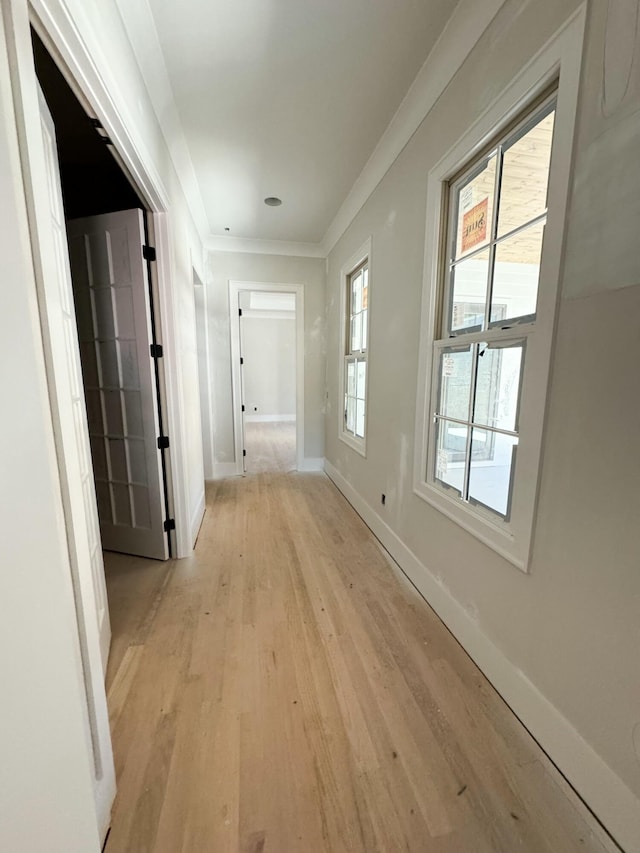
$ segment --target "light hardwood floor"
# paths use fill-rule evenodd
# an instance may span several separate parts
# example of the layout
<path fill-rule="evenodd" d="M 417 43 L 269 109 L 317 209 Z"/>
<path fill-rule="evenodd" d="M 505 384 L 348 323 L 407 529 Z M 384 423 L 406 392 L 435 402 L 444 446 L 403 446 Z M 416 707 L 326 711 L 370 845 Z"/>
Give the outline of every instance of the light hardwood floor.
<path fill-rule="evenodd" d="M 245 463 L 247 474 L 262 473 L 290 472 L 296 469 L 296 422 L 247 422 L 245 426 L 245 448 L 247 452 Z"/>
<path fill-rule="evenodd" d="M 360 853 L 569 853 L 615 849 L 564 781 L 432 611 L 385 556 L 376 540 L 327 478 L 319 474 L 264 474 L 216 482 L 208 489 L 208 509 L 193 558 L 167 564 L 106 555 L 114 637 L 107 687 L 119 786 L 106 853 Z"/>

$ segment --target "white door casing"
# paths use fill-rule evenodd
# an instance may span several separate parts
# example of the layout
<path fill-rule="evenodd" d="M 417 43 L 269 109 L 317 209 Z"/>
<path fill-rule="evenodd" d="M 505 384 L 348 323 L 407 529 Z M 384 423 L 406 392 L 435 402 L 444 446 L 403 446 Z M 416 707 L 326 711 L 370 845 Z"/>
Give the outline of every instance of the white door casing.
<path fill-rule="evenodd" d="M 72 277 L 78 315 L 78 327 L 102 541 L 104 549 L 159 559 L 168 558 L 167 538 L 164 529 L 165 512 L 162 488 L 162 468 L 158 446 L 159 428 L 154 366 L 150 351 L 151 335 L 149 293 L 146 263 L 143 257 L 144 227 L 142 210 L 135 209 L 69 221 L 68 226 Z"/>
<path fill-rule="evenodd" d="M 54 126 L 43 95 L 39 92 L 40 113 L 49 206 L 49 211 L 38 210 L 42 267 L 43 302 L 41 310 L 44 337 L 48 348 L 48 376 L 71 567 L 87 704 L 87 735 L 93 756 L 94 790 L 99 825 L 103 838 L 108 827 L 116 787 L 104 681 L 111 635 L 84 395 L 67 247 Z"/>

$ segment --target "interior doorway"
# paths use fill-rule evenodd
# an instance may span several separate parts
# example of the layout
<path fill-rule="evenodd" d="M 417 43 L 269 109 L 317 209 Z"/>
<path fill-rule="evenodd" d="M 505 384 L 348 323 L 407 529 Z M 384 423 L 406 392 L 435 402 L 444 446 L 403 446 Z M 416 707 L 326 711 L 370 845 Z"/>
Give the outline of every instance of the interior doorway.
<path fill-rule="evenodd" d="M 284 285 L 250 282 L 230 282 L 230 301 L 232 340 L 232 366 L 234 397 L 234 419 L 237 474 L 284 473 L 300 469 L 304 454 L 304 411 L 303 398 L 304 356 L 303 333 L 304 314 L 302 285 Z"/>
<path fill-rule="evenodd" d="M 153 262 L 146 205 L 115 159 L 110 141 L 98 122 L 88 116 L 38 36 L 32 33 L 36 73 L 44 101 L 54 125 L 78 340 L 102 549 L 165 560 L 173 551 L 167 447 L 162 414 L 163 382 L 160 346 L 157 335 Z"/>

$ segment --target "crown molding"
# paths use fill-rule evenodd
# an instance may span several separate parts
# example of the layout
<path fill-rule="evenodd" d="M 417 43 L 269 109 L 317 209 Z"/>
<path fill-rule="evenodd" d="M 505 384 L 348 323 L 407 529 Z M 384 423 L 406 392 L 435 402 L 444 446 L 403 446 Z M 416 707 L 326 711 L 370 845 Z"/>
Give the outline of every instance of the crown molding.
<path fill-rule="evenodd" d="M 461 0 L 409 89 L 406 95 L 330 225 L 322 241 L 323 252 L 326 257 L 352 222 L 434 105 L 506 0 Z"/>
<path fill-rule="evenodd" d="M 206 249 L 215 252 L 228 252 L 290 256 L 294 257 L 325 258 L 326 254 L 321 243 L 313 243 L 273 240 L 211 235 L 206 242 Z"/>
<path fill-rule="evenodd" d="M 168 148 L 176 173 L 189 207 L 195 225 L 204 243 L 210 231 L 210 225 L 188 145 L 185 136 L 152 13 L 147 0 L 138 0 L 132 3 L 128 0 L 115 0 L 115 2 L 154 112 Z"/>

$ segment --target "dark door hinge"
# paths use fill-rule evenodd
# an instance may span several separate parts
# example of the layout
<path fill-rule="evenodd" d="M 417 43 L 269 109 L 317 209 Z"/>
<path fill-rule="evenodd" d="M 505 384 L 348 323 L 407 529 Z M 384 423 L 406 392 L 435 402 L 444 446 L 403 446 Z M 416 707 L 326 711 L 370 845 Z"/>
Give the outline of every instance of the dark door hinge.
<path fill-rule="evenodd" d="M 239 315 L 241 318 L 242 314 L 242 310 L 243 309 L 239 308 Z"/>
<path fill-rule="evenodd" d="M 164 521 L 164 531 L 167 532 L 172 531 L 170 530 L 175 530 L 175 520 L 176 519 L 170 518 Z"/>
<path fill-rule="evenodd" d="M 147 261 L 153 262 L 156 261 L 156 251 L 154 247 L 147 245 L 143 245 L 142 250 L 143 254 L 143 258 Z"/>
<path fill-rule="evenodd" d="M 243 357 L 240 357 L 240 364 L 243 365 L 244 363 L 244 361 Z"/>
<path fill-rule="evenodd" d="M 243 403 L 241 408 L 242 412 L 245 412 L 245 406 Z"/>
<path fill-rule="evenodd" d="M 243 449 L 243 457 L 246 457 L 246 449 Z"/>
<path fill-rule="evenodd" d="M 158 344 L 150 344 L 150 354 L 152 358 L 163 358 L 163 349 L 162 345 Z"/>
<path fill-rule="evenodd" d="M 170 447 L 169 440 L 169 436 L 158 436 L 157 443 L 158 449 L 166 449 Z"/>

